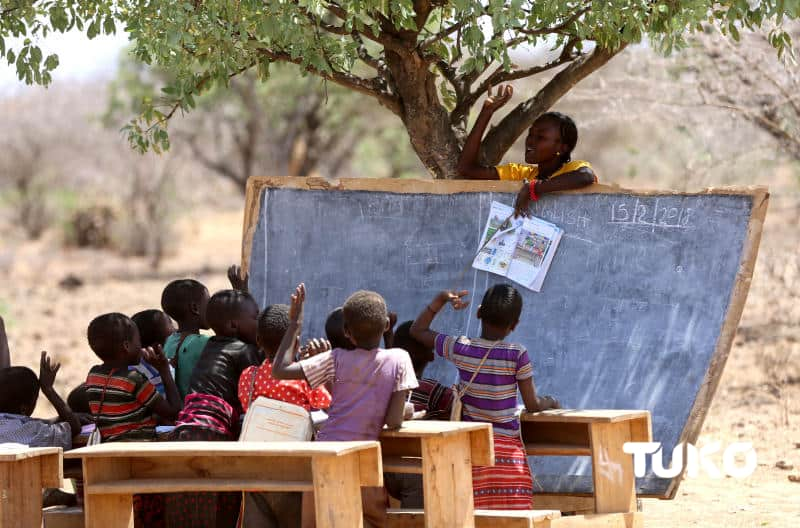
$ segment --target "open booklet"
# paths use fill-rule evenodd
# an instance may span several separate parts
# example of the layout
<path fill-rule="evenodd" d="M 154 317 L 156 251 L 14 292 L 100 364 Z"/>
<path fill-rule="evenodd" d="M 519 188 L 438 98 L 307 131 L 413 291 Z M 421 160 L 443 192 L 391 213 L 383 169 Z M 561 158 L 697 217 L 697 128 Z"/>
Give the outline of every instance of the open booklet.
<path fill-rule="evenodd" d="M 535 217 L 513 218 L 514 208 L 498 202 L 492 202 L 488 220 L 485 227 L 478 253 L 473 261 L 472 266 L 477 269 L 504 276 L 536 292 L 540 292 L 543 282 L 563 233 L 562 229 L 551 223 Z"/>

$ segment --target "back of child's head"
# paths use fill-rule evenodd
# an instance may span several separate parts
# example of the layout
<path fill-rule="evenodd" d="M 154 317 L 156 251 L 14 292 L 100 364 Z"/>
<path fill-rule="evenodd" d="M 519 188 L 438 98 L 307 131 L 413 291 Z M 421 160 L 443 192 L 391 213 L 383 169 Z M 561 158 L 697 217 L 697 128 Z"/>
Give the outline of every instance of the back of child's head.
<path fill-rule="evenodd" d="M 206 320 L 215 333 L 220 336 L 235 337 L 231 332 L 231 322 L 239 321 L 248 309 L 255 309 L 257 315 L 258 307 L 256 301 L 249 293 L 232 289 L 217 291 L 209 300 L 206 312 Z"/>
<path fill-rule="evenodd" d="M 13 366 L 0 369 L 0 412 L 30 416 L 35 408 L 40 388 L 39 381 L 35 373 L 29 367 Z"/>
<path fill-rule="evenodd" d="M 155 309 L 148 309 L 134 314 L 131 318 L 138 329 L 142 346 L 147 347 L 158 345 L 163 346 L 168 336 L 175 331 L 170 319 L 165 312 Z"/>
<path fill-rule="evenodd" d="M 564 163 L 571 161 L 571 154 L 577 143 L 578 137 L 578 131 L 574 120 L 565 114 L 558 112 L 546 112 L 538 117 L 535 121 L 546 121 L 554 123 L 558 127 L 560 131 L 561 142 L 568 147 L 566 151 L 561 153 L 561 161 Z"/>
<path fill-rule="evenodd" d="M 353 344 L 347 337 L 344 332 L 344 322 L 343 307 L 337 307 L 328 314 L 325 325 L 325 330 L 326 336 L 332 347 L 332 348 L 353 349 Z"/>
<path fill-rule="evenodd" d="M 409 320 L 399 325 L 396 329 L 394 334 L 393 347 L 404 349 L 409 353 L 415 373 L 421 375 L 427 365 L 434 360 L 434 354 L 432 349 L 424 345 L 412 337 L 410 331 L 413 321 Z"/>
<path fill-rule="evenodd" d="M 208 298 L 208 290 L 203 284 L 196 280 L 192 279 L 179 279 L 171 282 L 163 289 L 161 300 L 161 304 L 163 311 L 176 321 L 180 322 L 184 321 L 193 315 L 192 308 L 193 303 L 201 310 L 204 306 L 205 302 Z M 202 318 L 203 314 L 197 314 Z"/>
<path fill-rule="evenodd" d="M 258 323 L 258 343 L 261 348 L 268 351 L 273 352 L 277 350 L 289 326 L 289 306 L 285 304 L 274 304 L 267 307 L 259 314 Z"/>
<path fill-rule="evenodd" d="M 67 404 L 73 412 L 89 414 L 90 410 L 88 396 L 85 383 L 81 383 L 70 392 L 67 398 Z"/>
<path fill-rule="evenodd" d="M 123 354 L 123 346 L 126 341 L 133 342 L 138 333 L 137 327 L 130 318 L 120 313 L 108 313 L 99 316 L 92 320 L 88 327 L 87 334 L 89 346 L 102 361 L 121 359 Z"/>
<path fill-rule="evenodd" d="M 496 284 L 487 289 L 485 293 L 479 309 L 481 321 L 500 328 L 512 328 L 518 322 L 522 310 L 523 302 L 521 294 L 512 286 L 508 284 Z"/>
<path fill-rule="evenodd" d="M 345 330 L 355 344 L 360 344 L 370 342 L 380 338 L 387 328 L 388 318 L 386 303 L 381 295 L 372 291 L 361 290 L 354 293 L 346 300 L 343 306 L 343 321 Z"/>

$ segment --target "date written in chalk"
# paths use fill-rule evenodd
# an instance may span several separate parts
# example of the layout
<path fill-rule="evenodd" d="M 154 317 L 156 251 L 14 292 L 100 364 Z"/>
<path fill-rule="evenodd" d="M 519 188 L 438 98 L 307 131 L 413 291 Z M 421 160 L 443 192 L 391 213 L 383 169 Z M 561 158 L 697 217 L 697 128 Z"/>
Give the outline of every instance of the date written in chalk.
<path fill-rule="evenodd" d="M 669 206 L 660 204 L 657 198 L 653 204 L 643 203 L 638 198 L 632 202 L 623 202 L 612 204 L 609 223 L 646 226 L 651 228 L 684 229 L 693 227 L 693 212 L 691 208 Z"/>

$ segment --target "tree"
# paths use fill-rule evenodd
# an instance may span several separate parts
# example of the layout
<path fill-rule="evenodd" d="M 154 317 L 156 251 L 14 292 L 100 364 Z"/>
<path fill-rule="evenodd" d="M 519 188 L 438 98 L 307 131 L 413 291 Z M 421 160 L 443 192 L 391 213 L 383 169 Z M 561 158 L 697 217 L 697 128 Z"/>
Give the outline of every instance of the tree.
<path fill-rule="evenodd" d="M 712 20 L 736 39 L 740 27 L 757 27 L 769 21 L 777 24 L 771 43 L 781 51 L 790 40 L 779 25 L 785 19 L 800 16 L 800 3 L 796 0 L 727 0 L 719 2 L 696 0 L 615 0 L 597 3 L 585 0 L 556 0 L 548 2 L 529 0 L 341 0 L 229 1 L 181 2 L 157 0 L 146 3 L 127 1 L 78 2 L 97 7 L 85 16 L 93 33 L 113 27 L 115 18 L 123 22 L 134 43 L 133 55 L 146 64 L 157 64 L 175 74 L 175 82 L 164 88 L 165 106 L 148 106 L 127 128 L 130 140 L 141 150 L 168 147 L 167 123 L 179 110 L 187 111 L 195 106 L 195 97 L 213 86 L 228 86 L 231 80 L 254 68 L 261 80 L 268 80 L 271 63 L 293 62 L 306 72 L 373 98 L 402 120 L 417 156 L 435 177 L 455 178 L 457 160 L 466 132 L 470 110 L 491 85 L 546 73 L 550 77 L 534 95 L 516 105 L 486 137 L 481 154 L 485 163 L 496 164 L 537 115 L 547 110 L 570 89 L 632 43 L 645 38 L 666 52 L 684 45 L 686 33 L 697 29 L 701 22 Z M 515 66 L 511 53 L 533 46 L 547 47 L 551 51 L 540 64 Z"/>

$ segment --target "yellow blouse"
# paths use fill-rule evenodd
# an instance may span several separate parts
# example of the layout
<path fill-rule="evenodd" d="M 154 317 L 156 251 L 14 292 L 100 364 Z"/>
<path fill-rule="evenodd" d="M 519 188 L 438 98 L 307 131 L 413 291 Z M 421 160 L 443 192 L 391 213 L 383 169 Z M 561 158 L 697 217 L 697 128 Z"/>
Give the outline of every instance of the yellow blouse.
<path fill-rule="evenodd" d="M 538 172 L 538 166 L 513 163 L 509 163 L 495 167 L 500 180 L 507 180 L 520 181 L 524 179 L 532 180 L 536 179 Z M 584 167 L 592 169 L 591 165 L 587 161 L 575 160 L 566 163 L 557 171 L 550 176 L 551 179 L 566 173 L 572 172 Z M 595 176 L 595 182 L 597 182 L 597 176 Z"/>

